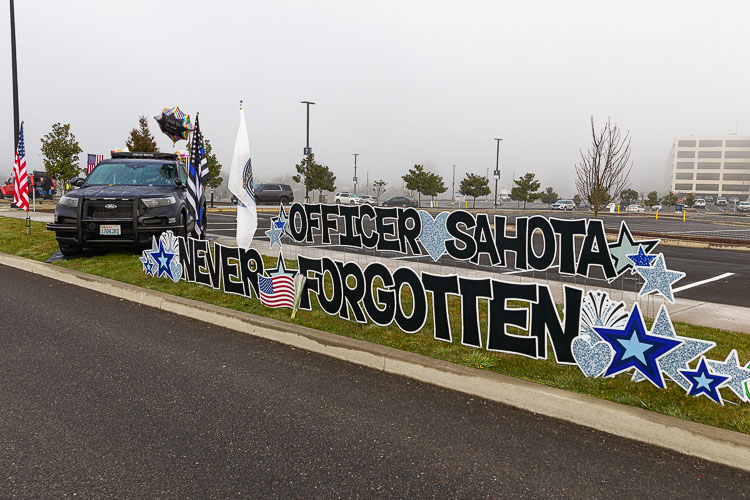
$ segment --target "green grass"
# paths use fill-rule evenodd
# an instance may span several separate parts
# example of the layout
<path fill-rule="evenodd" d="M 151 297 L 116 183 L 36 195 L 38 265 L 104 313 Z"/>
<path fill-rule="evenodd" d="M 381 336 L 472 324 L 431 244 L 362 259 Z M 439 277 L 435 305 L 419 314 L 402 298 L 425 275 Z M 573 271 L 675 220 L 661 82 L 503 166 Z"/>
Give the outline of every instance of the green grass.
<path fill-rule="evenodd" d="M 109 253 L 92 257 L 54 262 L 57 266 L 73 269 L 146 288 L 325 331 L 460 364 L 637 407 L 687 420 L 750 434 L 750 404 L 743 404 L 727 389 L 722 390 L 726 406 L 717 405 L 705 397 L 689 397 L 679 386 L 670 382 L 665 390 L 658 389 L 647 382 L 633 383 L 627 374 L 605 379 L 584 377 L 577 367 L 558 365 L 552 360 L 536 360 L 464 347 L 459 342 L 461 327 L 459 302 L 457 297 L 450 297 L 449 302 L 453 343 L 440 342 L 433 339 L 431 309 L 424 329 L 414 334 L 405 334 L 394 325 L 383 327 L 372 324 L 361 325 L 328 315 L 313 301 L 313 311 L 299 311 L 295 319 L 291 321 L 289 309 L 268 309 L 257 300 L 222 293 L 201 285 L 148 277 L 143 273 L 136 252 L 124 253 Z M 43 262 L 56 251 L 57 246 L 52 233 L 45 230 L 42 223 L 32 223 L 30 236 L 25 235 L 25 220 L 0 217 L 0 251 Z M 733 348 L 738 351 L 742 363 L 750 359 L 750 335 L 675 322 L 675 327 L 679 335 L 715 341 L 718 346 L 709 353 L 712 359 L 724 359 Z M 480 326 L 486 328 L 488 304 L 480 301 Z M 404 296 L 405 310 L 409 310 L 410 297 Z M 266 259 L 266 265 L 275 267 L 275 259 Z M 288 267 L 296 267 L 291 261 Z"/>

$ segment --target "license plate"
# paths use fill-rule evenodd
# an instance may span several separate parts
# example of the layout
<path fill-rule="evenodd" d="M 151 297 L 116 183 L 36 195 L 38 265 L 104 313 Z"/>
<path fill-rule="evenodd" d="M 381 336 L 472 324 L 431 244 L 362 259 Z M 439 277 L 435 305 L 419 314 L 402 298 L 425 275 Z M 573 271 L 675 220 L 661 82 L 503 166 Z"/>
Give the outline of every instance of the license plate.
<path fill-rule="evenodd" d="M 105 236 L 121 236 L 121 225 L 100 225 L 100 235 Z"/>

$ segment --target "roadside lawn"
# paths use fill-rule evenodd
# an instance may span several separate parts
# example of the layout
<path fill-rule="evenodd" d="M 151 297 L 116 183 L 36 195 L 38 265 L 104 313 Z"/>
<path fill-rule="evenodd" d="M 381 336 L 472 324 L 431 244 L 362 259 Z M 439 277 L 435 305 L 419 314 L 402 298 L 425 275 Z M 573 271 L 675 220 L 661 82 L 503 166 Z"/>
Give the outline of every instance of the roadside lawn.
<path fill-rule="evenodd" d="M 328 315 L 315 303 L 312 311 L 298 311 L 295 320 L 291 319 L 289 309 L 268 309 L 260 301 L 223 293 L 207 287 L 182 281 L 175 283 L 168 279 L 157 279 L 144 275 L 139 258 L 140 254 L 134 251 L 96 254 L 76 259 L 55 261 L 55 265 L 146 288 L 333 333 L 490 371 L 661 413 L 687 420 L 750 434 L 750 404 L 743 403 L 727 389 L 721 389 L 726 405 L 721 406 L 704 397 L 690 397 L 676 384 L 668 382 L 666 390 L 659 389 L 647 382 L 631 383 L 629 373 L 610 378 L 586 378 L 576 366 L 563 366 L 549 360 L 540 360 L 464 347 L 456 339 L 452 344 L 433 340 L 431 309 L 424 328 L 416 334 L 404 334 L 394 325 L 383 327 L 372 324 L 361 325 Z M 45 230 L 43 223 L 32 222 L 31 234 L 27 236 L 23 219 L 0 217 L 0 252 L 44 262 L 58 249 L 53 233 Z M 714 341 L 717 345 L 710 353 L 710 358 L 723 360 L 733 348 L 738 350 L 740 362 L 746 363 L 750 357 L 750 335 L 674 322 L 678 335 Z M 459 298 L 449 297 L 451 326 L 455 338 L 460 338 L 461 325 Z M 480 302 L 480 327 L 487 328 L 487 300 Z M 267 266 L 275 267 L 275 259 L 263 257 Z M 405 297 L 405 312 L 409 313 L 410 301 Z M 296 268 L 296 262 L 289 261 L 287 267 Z"/>

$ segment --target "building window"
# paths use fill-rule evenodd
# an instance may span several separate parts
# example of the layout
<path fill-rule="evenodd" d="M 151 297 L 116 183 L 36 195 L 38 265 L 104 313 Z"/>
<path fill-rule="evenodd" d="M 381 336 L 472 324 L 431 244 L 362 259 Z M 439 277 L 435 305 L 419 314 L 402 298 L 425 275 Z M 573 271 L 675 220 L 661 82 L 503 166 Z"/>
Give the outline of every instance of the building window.
<path fill-rule="evenodd" d="M 726 192 L 744 192 L 750 190 L 750 186 L 746 185 L 736 184 L 724 184 L 723 187 L 723 191 Z"/>
<path fill-rule="evenodd" d="M 693 180 L 693 173 L 691 172 L 679 172 L 677 173 L 676 174 L 676 179 L 679 180 Z"/>
<path fill-rule="evenodd" d="M 696 180 L 718 180 L 720 179 L 720 175 L 717 171 L 717 173 L 699 173 L 701 172 L 697 173 Z"/>
<path fill-rule="evenodd" d="M 727 173 L 725 172 L 723 176 L 723 181 L 745 181 L 750 182 L 750 173 Z"/>
<path fill-rule="evenodd" d="M 750 151 L 726 151 L 725 154 L 725 158 L 750 158 Z"/>
<path fill-rule="evenodd" d="M 698 157 L 701 158 L 721 158 L 721 151 L 699 151 L 698 153 Z"/>
<path fill-rule="evenodd" d="M 694 140 L 681 140 L 679 141 L 678 142 L 678 147 L 695 147 L 696 145 L 696 141 Z"/>
<path fill-rule="evenodd" d="M 693 189 L 693 184 L 691 183 L 687 183 L 689 184 L 675 184 L 675 190 L 685 190 L 689 191 Z"/>
<path fill-rule="evenodd" d="M 696 184 L 696 190 L 700 191 L 717 192 L 718 192 L 719 188 L 719 184 Z"/>
<path fill-rule="evenodd" d="M 734 169 L 732 170 L 745 169 L 750 170 L 750 162 L 725 162 L 724 165 L 724 169 Z"/>
<path fill-rule="evenodd" d="M 698 169 L 719 169 L 721 164 L 721 162 L 698 162 Z"/>
<path fill-rule="evenodd" d="M 694 163 L 692 162 L 677 162 L 677 169 L 691 169 L 691 171 L 694 167 Z"/>
<path fill-rule="evenodd" d="M 702 140 L 698 143 L 700 147 L 721 147 L 723 141 L 721 140 Z"/>
<path fill-rule="evenodd" d="M 726 143 L 726 147 L 750 147 L 750 140 L 727 140 Z"/>
<path fill-rule="evenodd" d="M 693 151 L 678 151 L 677 156 L 679 158 L 694 158 L 695 156 L 695 152 Z"/>

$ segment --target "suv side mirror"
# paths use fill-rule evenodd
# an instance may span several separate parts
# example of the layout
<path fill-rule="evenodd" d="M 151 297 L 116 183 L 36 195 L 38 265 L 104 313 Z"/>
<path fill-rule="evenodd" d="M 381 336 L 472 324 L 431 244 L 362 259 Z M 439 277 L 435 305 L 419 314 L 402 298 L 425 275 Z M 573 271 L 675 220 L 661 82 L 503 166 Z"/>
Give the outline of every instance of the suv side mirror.
<path fill-rule="evenodd" d="M 85 181 L 85 179 L 78 177 L 76 177 L 70 181 L 70 184 L 76 187 L 81 187 L 84 185 Z"/>
<path fill-rule="evenodd" d="M 178 187 L 183 187 L 183 183 L 181 179 L 178 177 L 177 176 L 174 180 L 174 184 Z"/>

